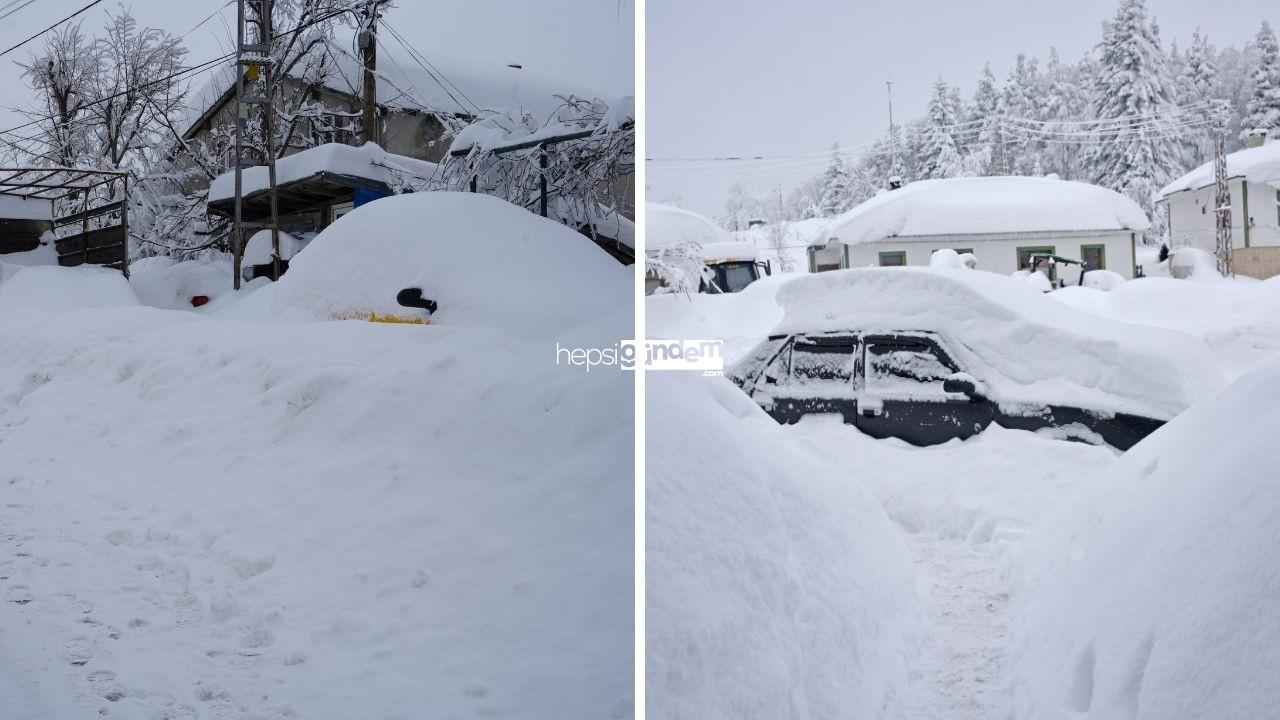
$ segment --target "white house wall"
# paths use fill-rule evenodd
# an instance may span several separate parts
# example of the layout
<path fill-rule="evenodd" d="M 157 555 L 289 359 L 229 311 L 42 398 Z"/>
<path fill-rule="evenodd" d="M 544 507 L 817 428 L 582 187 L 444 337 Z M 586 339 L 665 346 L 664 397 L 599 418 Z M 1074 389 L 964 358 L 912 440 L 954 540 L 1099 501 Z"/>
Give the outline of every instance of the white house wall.
<path fill-rule="evenodd" d="M 849 246 L 849 267 L 881 266 L 881 252 L 906 252 L 906 265 L 927 266 L 934 251 L 945 248 L 961 251 L 972 251 L 977 259 L 978 269 L 1007 274 L 1017 270 L 1018 247 L 1051 247 L 1055 255 L 1082 260 L 1084 245 L 1104 245 L 1104 267 L 1129 279 L 1134 276 L 1131 234 L 1127 230 L 1099 233 L 1071 233 L 1060 235 L 1041 233 L 993 237 L 989 236 L 934 236 L 923 238 L 893 238 Z"/>
<path fill-rule="evenodd" d="M 1245 188 L 1247 187 L 1247 209 L 1250 220 L 1248 242 L 1250 246 L 1280 246 L 1280 207 L 1276 189 L 1261 183 L 1248 183 L 1240 177 L 1230 180 L 1232 215 L 1232 243 L 1235 248 L 1245 247 Z M 1175 193 L 1162 202 L 1169 209 L 1171 248 L 1196 247 L 1211 252 L 1215 251 L 1216 221 L 1214 214 L 1215 186 L 1208 186 L 1200 189 Z"/>

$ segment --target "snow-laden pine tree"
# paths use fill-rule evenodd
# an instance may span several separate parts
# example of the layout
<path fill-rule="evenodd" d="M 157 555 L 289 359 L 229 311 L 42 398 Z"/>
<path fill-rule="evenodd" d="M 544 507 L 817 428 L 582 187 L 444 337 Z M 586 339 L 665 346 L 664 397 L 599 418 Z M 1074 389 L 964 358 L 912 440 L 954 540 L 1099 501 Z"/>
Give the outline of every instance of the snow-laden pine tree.
<path fill-rule="evenodd" d="M 987 175 L 999 175 L 1002 171 L 999 154 L 1001 141 L 999 116 L 1001 107 L 999 90 L 989 62 L 987 61 L 979 78 L 972 102 L 970 119 L 977 122 L 977 143 L 971 149 L 967 157 L 967 163 L 976 174 Z"/>
<path fill-rule="evenodd" d="M 818 203 L 819 211 L 823 217 L 833 217 L 847 209 L 851 197 L 850 175 L 846 159 L 839 149 L 839 144 L 835 143 L 832 148 L 831 163 L 824 175 L 821 194 Z"/>
<path fill-rule="evenodd" d="M 1002 97 L 1003 114 L 1008 118 L 1036 121 L 1041 120 L 1041 83 L 1038 62 L 1035 58 L 1028 59 L 1025 54 L 1019 53 L 1005 85 Z M 1038 155 L 1042 150 L 1044 143 L 1030 138 L 1031 134 L 1025 131 L 1015 131 L 1016 138 L 1005 138 L 1004 150 L 1006 154 L 1005 164 L 1009 174 L 1022 175 L 1033 174 Z M 1006 135 L 1011 131 L 1006 126 Z"/>
<path fill-rule="evenodd" d="M 1206 105 L 1214 98 L 1217 75 L 1215 52 L 1198 28 L 1193 34 L 1191 42 L 1182 58 L 1182 66 L 1175 83 L 1174 100 L 1180 107 L 1187 108 L 1183 112 L 1189 120 L 1205 121 L 1209 118 L 1210 110 Z M 1208 161 L 1211 150 L 1211 143 L 1207 131 L 1188 135 L 1184 143 L 1184 167 L 1194 167 Z"/>
<path fill-rule="evenodd" d="M 954 104 L 955 98 L 950 87 L 940 77 L 935 84 L 925 121 L 923 147 L 919 161 L 919 177 L 923 179 L 960 177 L 964 172 L 965 168 L 955 139 L 958 111 Z"/>
<path fill-rule="evenodd" d="M 1253 88 L 1242 123 L 1241 134 L 1242 140 L 1255 130 L 1265 130 L 1274 136 L 1280 129 L 1280 48 L 1277 44 L 1277 39 L 1268 22 L 1264 20 L 1255 38 L 1254 44 L 1258 52 L 1258 64 L 1253 74 Z"/>
<path fill-rule="evenodd" d="M 1100 120 L 1123 119 L 1120 132 L 1100 133 L 1086 160 L 1094 182 L 1125 194 L 1139 204 L 1152 219 L 1152 235 L 1158 237 L 1166 226 L 1161 215 L 1155 213 L 1153 194 L 1183 169 L 1179 162 L 1178 141 L 1143 120 L 1170 109 L 1173 96 L 1165 81 L 1164 59 L 1155 31 L 1147 22 L 1144 0 L 1122 0 L 1115 16 L 1105 27 L 1095 78 L 1095 117 Z"/>

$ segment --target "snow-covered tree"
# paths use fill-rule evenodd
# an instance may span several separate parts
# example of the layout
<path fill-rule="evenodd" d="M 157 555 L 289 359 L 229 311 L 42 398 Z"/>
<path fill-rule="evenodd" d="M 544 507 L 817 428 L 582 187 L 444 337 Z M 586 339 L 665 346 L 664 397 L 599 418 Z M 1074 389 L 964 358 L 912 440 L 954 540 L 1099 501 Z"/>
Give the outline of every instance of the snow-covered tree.
<path fill-rule="evenodd" d="M 966 170 L 955 140 L 958 111 L 954 105 L 955 97 L 948 85 L 940 78 L 935 84 L 925 121 L 923 150 L 919 159 L 919 175 L 920 179 L 960 177 Z"/>
<path fill-rule="evenodd" d="M 1214 50 L 1197 28 L 1183 57 L 1181 69 L 1177 76 L 1174 89 L 1175 102 L 1181 107 L 1200 106 L 1183 111 L 1189 120 L 1208 120 L 1210 109 L 1206 105 L 1214 96 L 1217 74 Z M 1183 163 L 1185 167 L 1197 166 L 1208 160 L 1211 149 L 1207 131 L 1188 135 L 1184 141 L 1185 158 Z"/>
<path fill-rule="evenodd" d="M 999 150 L 1001 142 L 1000 113 L 1000 93 L 989 63 L 987 61 L 979 78 L 972 102 L 970 120 L 977 122 L 977 143 L 970 149 L 967 161 L 972 172 L 981 175 L 995 175 L 1001 173 Z"/>
<path fill-rule="evenodd" d="M 818 208 L 822 217 L 833 217 L 839 214 L 849 207 L 851 197 L 850 176 L 846 163 L 846 159 L 840 151 L 838 143 L 832 146 L 831 162 L 823 176 L 822 190 L 818 202 Z"/>
<path fill-rule="evenodd" d="M 1158 37 L 1147 22 L 1144 0 L 1122 0 L 1113 20 L 1106 26 L 1103 39 L 1099 46 L 1099 61 L 1096 78 L 1095 117 L 1101 120 L 1124 118 L 1120 131 L 1100 134 L 1087 159 L 1095 182 L 1128 195 L 1152 217 L 1154 235 L 1163 231 L 1163 220 L 1155 216 L 1152 195 L 1181 170 L 1178 154 L 1178 143 L 1143 119 L 1168 110 L 1172 103 L 1172 95 L 1165 82 L 1164 55 L 1159 46 Z"/>
<path fill-rule="evenodd" d="M 1028 59 L 1025 54 L 1019 53 L 1005 85 L 1001 98 L 1002 114 L 1009 118 L 1034 121 L 1041 121 L 1041 82 L 1038 63 L 1034 58 Z M 1043 142 L 1029 137 L 1030 133 L 1022 130 L 1013 134 L 1021 137 L 1004 139 L 1007 156 L 1004 163 L 1011 174 L 1025 175 L 1033 173 Z"/>
<path fill-rule="evenodd" d="M 1273 134 L 1280 130 L 1280 48 L 1277 44 L 1277 39 L 1268 22 L 1264 20 L 1255 38 L 1254 44 L 1259 54 L 1258 63 L 1253 75 L 1253 86 L 1251 95 L 1242 124 L 1241 135 L 1243 139 L 1256 130 L 1265 130 Z"/>
<path fill-rule="evenodd" d="M 728 190 L 724 214 L 717 219 L 718 223 L 723 227 L 731 231 L 745 230 L 750 220 L 755 216 L 759 215 L 760 202 L 749 194 L 742 182 L 735 182 Z"/>

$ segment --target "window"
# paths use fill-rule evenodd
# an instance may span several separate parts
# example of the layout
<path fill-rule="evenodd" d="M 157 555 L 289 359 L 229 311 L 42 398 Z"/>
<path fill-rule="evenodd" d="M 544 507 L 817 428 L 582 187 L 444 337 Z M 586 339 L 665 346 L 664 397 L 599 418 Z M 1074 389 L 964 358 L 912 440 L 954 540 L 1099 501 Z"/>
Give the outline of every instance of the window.
<path fill-rule="evenodd" d="M 906 265 L 906 255 L 905 251 L 892 251 L 888 252 L 879 252 L 879 265 L 882 267 L 898 267 Z"/>
<path fill-rule="evenodd" d="M 850 388 L 857 369 L 857 340 L 852 337 L 817 336 L 796 338 L 791 349 L 788 385 L 814 388 L 835 386 L 844 389 Z"/>
<path fill-rule="evenodd" d="M 944 399 L 946 395 L 943 386 L 944 381 L 955 373 L 955 368 L 937 352 L 936 346 L 922 339 L 900 338 L 872 339 L 867 342 L 866 355 L 866 389 L 873 394 L 898 398 Z"/>
<path fill-rule="evenodd" d="M 1106 269 L 1105 254 L 1105 245 L 1099 244 L 1081 245 L 1081 260 L 1084 266 L 1085 271 Z"/>
<path fill-rule="evenodd" d="M 730 263 L 725 265 L 722 270 L 723 280 L 722 287 L 728 292 L 739 292 L 757 279 L 757 271 L 755 263 Z"/>
<path fill-rule="evenodd" d="M 1053 246 L 1028 246 L 1017 248 L 1017 269 L 1021 270 L 1030 268 L 1032 254 L 1047 254 L 1051 255 L 1056 254 L 1056 248 Z M 1041 271 L 1050 276 L 1052 272 L 1049 268 L 1042 265 Z"/>

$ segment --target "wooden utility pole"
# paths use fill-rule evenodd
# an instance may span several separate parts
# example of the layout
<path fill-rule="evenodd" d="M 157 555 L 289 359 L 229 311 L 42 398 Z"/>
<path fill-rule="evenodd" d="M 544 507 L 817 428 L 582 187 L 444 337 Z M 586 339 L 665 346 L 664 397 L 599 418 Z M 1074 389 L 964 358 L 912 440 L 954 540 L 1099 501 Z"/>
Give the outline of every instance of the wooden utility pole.
<path fill-rule="evenodd" d="M 364 68 L 363 77 L 362 102 L 363 107 L 361 139 L 363 143 L 378 142 L 377 123 L 377 98 L 376 53 L 377 22 L 382 0 L 370 0 L 366 7 L 367 14 L 363 20 L 357 38 Z"/>
<path fill-rule="evenodd" d="M 274 0 L 260 0 L 260 41 L 264 48 L 263 55 L 266 61 L 262 66 L 265 99 L 264 112 L 264 126 L 266 157 L 266 164 L 268 169 L 270 220 L 273 253 L 272 264 L 272 281 L 280 280 L 281 272 L 281 254 L 278 215 L 278 205 L 274 110 L 275 68 L 270 50 L 273 38 L 273 10 Z"/>

